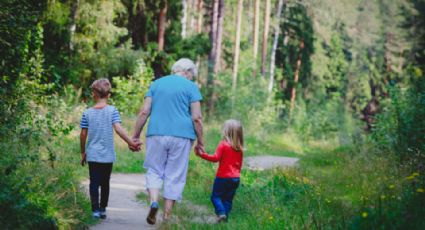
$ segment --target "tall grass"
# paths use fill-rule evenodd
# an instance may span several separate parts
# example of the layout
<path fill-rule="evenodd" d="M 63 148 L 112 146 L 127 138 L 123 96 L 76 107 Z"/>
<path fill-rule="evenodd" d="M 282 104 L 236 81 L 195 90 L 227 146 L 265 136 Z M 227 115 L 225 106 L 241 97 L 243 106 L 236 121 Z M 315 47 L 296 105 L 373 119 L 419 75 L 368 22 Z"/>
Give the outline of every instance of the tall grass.
<path fill-rule="evenodd" d="M 323 143 L 319 145 L 315 142 L 315 148 L 307 146 L 303 148 L 303 154 L 296 155 L 301 158 L 299 167 L 288 169 L 275 169 L 260 171 L 242 170 L 241 185 L 237 191 L 232 212 L 228 223 L 214 224 L 199 221 L 199 216 L 206 216 L 205 210 L 209 211 L 209 215 L 214 215 L 214 210 L 209 199 L 217 165 L 199 159 L 195 155 L 191 155 L 186 187 L 184 193 L 184 202 L 177 205 L 176 213 L 178 221 L 164 225 L 163 229 L 339 229 L 365 229 L 378 228 L 382 225 L 386 228 L 408 226 L 405 220 L 390 219 L 391 215 L 398 216 L 390 210 L 395 207 L 403 207 L 407 198 L 407 193 L 414 193 L 415 201 L 423 202 L 423 195 L 418 184 L 406 191 L 405 186 L 412 186 L 413 181 L 417 182 L 422 178 L 414 173 L 412 181 L 406 180 L 405 173 L 398 166 L 394 158 L 380 156 L 373 152 L 373 146 L 361 148 L 349 146 L 335 148 Z M 200 205 L 206 207 L 204 211 L 195 210 L 193 205 Z M 420 214 L 419 210 L 410 210 L 412 215 Z M 422 207 L 418 204 L 411 208 L 417 209 Z M 276 136 L 270 139 L 275 140 Z"/>

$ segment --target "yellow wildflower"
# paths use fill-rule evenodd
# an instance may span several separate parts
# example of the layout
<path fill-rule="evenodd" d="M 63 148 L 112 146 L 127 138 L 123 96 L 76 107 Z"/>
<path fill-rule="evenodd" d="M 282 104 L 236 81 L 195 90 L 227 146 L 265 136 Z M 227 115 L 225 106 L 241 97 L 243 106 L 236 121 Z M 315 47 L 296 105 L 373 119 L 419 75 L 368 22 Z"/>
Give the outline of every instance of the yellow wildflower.
<path fill-rule="evenodd" d="M 273 220 L 273 216 L 269 216 L 269 220 Z"/>
<path fill-rule="evenodd" d="M 411 180 L 415 179 L 415 177 L 419 176 L 419 173 L 415 172 L 410 175 L 411 176 L 406 177 L 407 180 Z"/>
<path fill-rule="evenodd" d="M 424 193 L 424 189 L 422 188 L 418 188 L 416 191 L 419 193 Z"/>
<path fill-rule="evenodd" d="M 362 212 L 362 217 L 365 218 L 369 215 L 368 214 L 367 212 Z"/>
<path fill-rule="evenodd" d="M 395 185 L 389 185 L 390 190 L 391 189 L 394 189 L 395 187 Z"/>
<path fill-rule="evenodd" d="M 412 175 L 409 176 L 404 179 L 408 180 L 412 180 L 416 178 Z"/>

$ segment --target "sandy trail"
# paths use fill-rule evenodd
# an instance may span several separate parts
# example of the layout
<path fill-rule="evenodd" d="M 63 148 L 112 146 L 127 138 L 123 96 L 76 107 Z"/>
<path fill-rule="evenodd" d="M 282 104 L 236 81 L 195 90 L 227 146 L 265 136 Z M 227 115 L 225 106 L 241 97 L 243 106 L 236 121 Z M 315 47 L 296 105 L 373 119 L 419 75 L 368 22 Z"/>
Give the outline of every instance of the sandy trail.
<path fill-rule="evenodd" d="M 146 217 L 149 211 L 149 207 L 139 201 L 136 196 L 141 192 L 146 192 L 145 183 L 145 174 L 130 174 L 114 173 L 111 175 L 109 205 L 107 208 L 107 218 L 99 221 L 99 223 L 91 227 L 92 230 L 123 230 L 158 229 L 161 224 L 161 215 L 159 212 L 157 223 L 153 226 L 146 223 Z M 284 168 L 297 166 L 299 159 L 297 158 L 272 156 L 254 156 L 244 158 L 245 167 L 252 170 L 263 170 L 278 167 Z M 205 223 L 210 224 L 215 223 L 215 218 L 207 207 L 191 204 L 190 201 L 184 201 L 185 205 L 196 212 L 196 216 L 192 219 L 188 220 L 181 219 L 180 221 L 188 221 L 198 223 Z M 88 195 L 89 180 L 86 180 L 82 183 L 85 188 Z"/>
<path fill-rule="evenodd" d="M 107 209 L 107 218 L 99 221 L 100 222 L 89 229 L 98 230 L 124 230 L 157 229 L 159 225 L 158 223 L 153 226 L 146 223 L 146 217 L 149 211 L 149 207 L 141 203 L 136 197 L 138 193 L 145 191 L 145 176 L 142 174 L 127 174 L 113 173 L 111 176 L 109 203 Z M 87 179 L 83 183 L 88 195 L 88 188 L 89 182 Z"/>

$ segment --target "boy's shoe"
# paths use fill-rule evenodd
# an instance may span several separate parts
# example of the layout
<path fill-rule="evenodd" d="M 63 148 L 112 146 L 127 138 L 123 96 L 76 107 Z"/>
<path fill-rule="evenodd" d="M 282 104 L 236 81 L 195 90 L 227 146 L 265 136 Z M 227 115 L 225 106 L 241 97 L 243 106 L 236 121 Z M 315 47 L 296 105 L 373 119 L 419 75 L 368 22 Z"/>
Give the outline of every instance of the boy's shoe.
<path fill-rule="evenodd" d="M 156 222 L 156 215 L 159 208 L 159 206 L 157 202 L 152 202 L 151 207 L 150 205 L 150 210 L 146 220 L 148 221 L 146 222 L 152 225 L 154 225 Z"/>
<path fill-rule="evenodd" d="M 100 218 L 101 216 L 100 211 L 93 211 L 92 213 L 92 217 L 96 218 Z"/>
<path fill-rule="evenodd" d="M 100 211 L 100 218 L 102 219 L 106 219 L 107 215 L 106 214 L 106 209 L 105 208 L 101 208 Z"/>
<path fill-rule="evenodd" d="M 227 222 L 227 216 L 223 214 L 222 214 L 218 216 L 217 219 L 217 223 L 226 222 Z"/>

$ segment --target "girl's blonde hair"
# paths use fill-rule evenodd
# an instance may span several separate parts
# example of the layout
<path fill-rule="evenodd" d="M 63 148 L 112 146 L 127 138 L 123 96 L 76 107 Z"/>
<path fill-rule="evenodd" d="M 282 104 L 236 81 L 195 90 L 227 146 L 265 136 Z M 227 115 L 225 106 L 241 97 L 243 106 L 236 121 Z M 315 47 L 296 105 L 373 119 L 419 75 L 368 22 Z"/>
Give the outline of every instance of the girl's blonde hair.
<path fill-rule="evenodd" d="M 232 148 L 237 151 L 242 151 L 243 149 L 243 129 L 242 125 L 240 121 L 233 119 L 232 119 L 225 121 L 225 122 L 223 126 L 223 136 L 226 141 L 230 144 L 231 144 Z"/>

